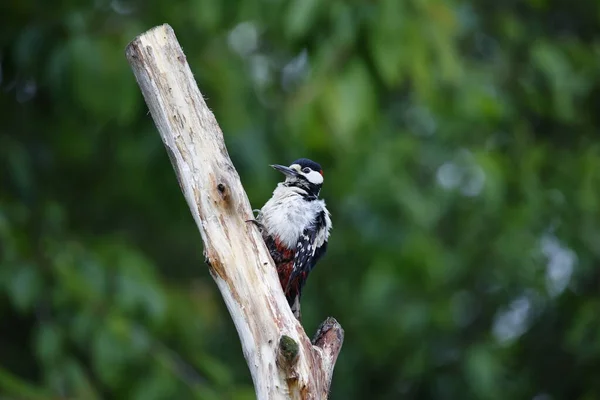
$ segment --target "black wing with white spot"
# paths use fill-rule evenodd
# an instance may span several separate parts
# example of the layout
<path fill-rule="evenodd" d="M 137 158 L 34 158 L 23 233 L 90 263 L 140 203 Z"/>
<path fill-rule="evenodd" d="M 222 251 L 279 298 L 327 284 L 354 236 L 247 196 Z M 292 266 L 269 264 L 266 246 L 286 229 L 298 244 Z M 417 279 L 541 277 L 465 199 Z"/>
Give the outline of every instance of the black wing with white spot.
<path fill-rule="evenodd" d="M 317 237 L 326 227 L 325 212 L 322 211 L 317 217 L 316 222 L 304 230 L 297 243 L 292 272 L 288 281 L 287 287 L 285 291 L 288 301 L 293 300 L 297 297 L 300 297 L 302 289 L 310 273 L 320 258 L 325 254 L 327 247 L 326 239 L 320 246 L 316 247 L 316 241 Z"/>

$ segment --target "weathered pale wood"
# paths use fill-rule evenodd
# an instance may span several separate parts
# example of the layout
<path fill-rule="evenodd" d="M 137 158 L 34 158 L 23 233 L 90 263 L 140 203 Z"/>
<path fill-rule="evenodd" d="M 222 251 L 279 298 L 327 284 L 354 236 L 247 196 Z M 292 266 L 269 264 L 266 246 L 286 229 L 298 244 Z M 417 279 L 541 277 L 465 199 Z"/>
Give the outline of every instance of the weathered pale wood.
<path fill-rule="evenodd" d="M 172 163 L 180 186 L 201 234 L 210 271 L 224 299 L 239 334 L 244 355 L 250 369 L 258 399 L 323 399 L 327 397 L 335 362 L 343 341 L 343 329 L 333 318 L 327 319 L 318 331 L 313 345 L 292 313 L 284 297 L 272 261 L 256 227 L 246 221 L 253 218 L 250 205 L 237 173 L 228 155 L 221 131 L 214 116 L 207 106 L 198 88 L 183 52 L 171 27 L 165 24 L 154 28 L 139 36 L 127 46 L 126 54 Z"/>

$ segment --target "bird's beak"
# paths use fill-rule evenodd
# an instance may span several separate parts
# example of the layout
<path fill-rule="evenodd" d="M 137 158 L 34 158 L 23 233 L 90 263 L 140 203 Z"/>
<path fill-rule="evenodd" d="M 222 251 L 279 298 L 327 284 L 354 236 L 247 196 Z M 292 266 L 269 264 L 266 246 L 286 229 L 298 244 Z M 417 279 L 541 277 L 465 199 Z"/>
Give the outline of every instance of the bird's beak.
<path fill-rule="evenodd" d="M 273 168 L 281 172 L 288 177 L 294 177 L 298 176 L 298 172 L 297 171 L 286 166 L 278 165 L 271 165 Z"/>

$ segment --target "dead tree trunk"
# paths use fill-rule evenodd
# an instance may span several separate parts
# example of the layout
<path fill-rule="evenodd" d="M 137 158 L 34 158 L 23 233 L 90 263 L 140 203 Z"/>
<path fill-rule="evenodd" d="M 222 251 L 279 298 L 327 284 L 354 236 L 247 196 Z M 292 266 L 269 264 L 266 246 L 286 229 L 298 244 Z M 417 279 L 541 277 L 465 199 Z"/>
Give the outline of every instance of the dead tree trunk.
<path fill-rule="evenodd" d="M 205 255 L 210 271 L 224 299 L 239 334 L 244 355 L 251 373 L 258 399 L 323 399 L 327 398 L 335 362 L 342 345 L 344 332 L 335 319 L 329 318 L 321 325 L 313 342 L 309 340 L 300 323 L 294 318 L 281 289 L 272 260 L 256 227 L 245 222 L 253 217 L 250 205 L 237 173 L 228 155 L 221 131 L 214 116 L 207 106 L 198 88 L 183 52 L 171 27 L 165 24 L 152 29 L 134 39 L 127 47 L 126 54 L 173 165 L 179 184 L 202 236 Z"/>

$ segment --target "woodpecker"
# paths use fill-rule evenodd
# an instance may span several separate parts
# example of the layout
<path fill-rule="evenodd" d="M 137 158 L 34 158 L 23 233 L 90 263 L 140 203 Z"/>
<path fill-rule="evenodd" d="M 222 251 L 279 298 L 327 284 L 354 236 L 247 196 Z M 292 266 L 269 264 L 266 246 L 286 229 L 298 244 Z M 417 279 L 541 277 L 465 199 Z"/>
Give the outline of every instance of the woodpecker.
<path fill-rule="evenodd" d="M 259 211 L 256 221 L 272 258 L 275 263 L 282 288 L 293 313 L 297 319 L 301 321 L 300 300 L 302 290 L 309 274 L 319 259 L 325 254 L 332 225 L 329 212 L 324 201 L 318 197 L 324 180 L 321 165 L 304 157 L 293 162 L 290 166 L 276 165 L 271 166 L 285 175 L 285 180 L 277 185 L 272 196 Z"/>

